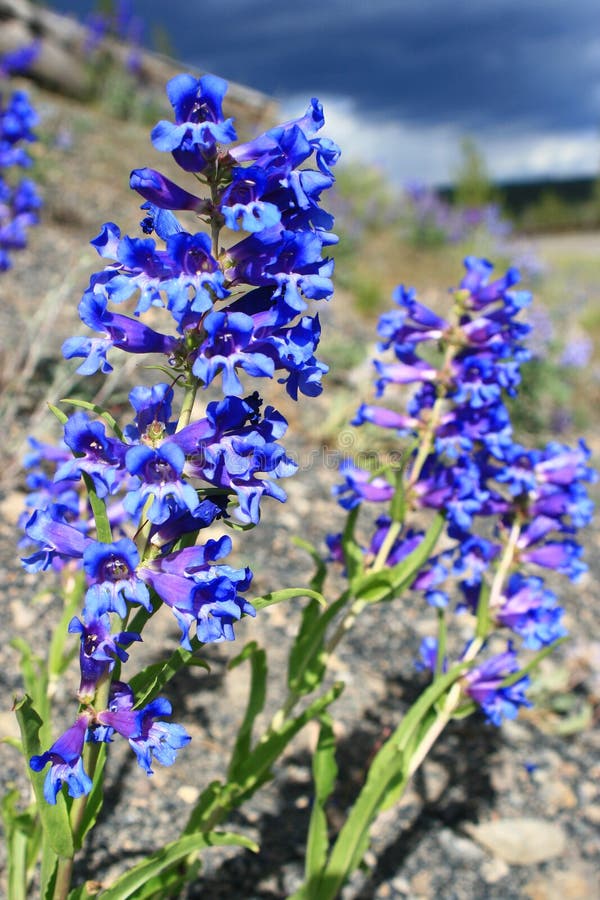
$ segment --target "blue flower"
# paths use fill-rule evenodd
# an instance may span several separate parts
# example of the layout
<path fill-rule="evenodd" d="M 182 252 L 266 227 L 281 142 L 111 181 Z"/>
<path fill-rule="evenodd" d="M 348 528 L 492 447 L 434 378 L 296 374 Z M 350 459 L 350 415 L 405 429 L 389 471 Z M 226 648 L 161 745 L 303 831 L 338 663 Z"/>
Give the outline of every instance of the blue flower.
<path fill-rule="evenodd" d="M 31 555 L 22 559 L 23 565 L 28 572 L 35 572 L 42 571 L 52 566 L 56 566 L 59 561 L 63 563 L 67 560 L 76 559 L 81 559 L 84 554 L 88 540 L 81 531 L 64 521 L 62 509 L 56 504 L 47 509 L 35 510 L 27 522 L 25 530 L 27 536 L 33 543 L 38 545 L 38 549 Z"/>
<path fill-rule="evenodd" d="M 490 658 L 468 672 L 465 677 L 466 693 L 480 706 L 488 721 L 499 727 L 503 718 L 516 719 L 520 706 L 532 706 L 524 693 L 530 683 L 529 676 L 523 676 L 509 685 L 503 683 L 511 675 L 519 671 L 519 665 L 515 655 L 510 646 L 507 651 Z"/>
<path fill-rule="evenodd" d="M 77 798 L 89 793 L 92 787 L 92 781 L 84 770 L 82 756 L 83 748 L 89 723 L 89 714 L 82 714 L 70 728 L 43 754 L 31 757 L 30 766 L 34 771 L 39 772 L 50 762 L 51 766 L 46 776 L 44 787 L 44 796 L 47 803 L 55 806 L 57 796 L 64 783 L 67 785 L 68 792 L 71 797 Z"/>
<path fill-rule="evenodd" d="M 147 586 L 136 574 L 136 568 L 139 563 L 139 554 L 135 544 L 127 537 L 111 543 L 89 542 L 84 552 L 83 559 L 84 568 L 92 583 L 86 592 L 85 609 L 88 616 L 95 619 L 107 612 L 116 612 L 123 620 L 127 614 L 126 602 L 141 604 L 150 612 L 152 607 Z"/>
<path fill-rule="evenodd" d="M 147 775 L 153 775 L 151 765 L 153 757 L 164 766 L 171 766 L 175 761 L 177 752 L 192 739 L 181 725 L 155 720 L 159 717 L 171 715 L 172 707 L 168 700 L 159 697 L 141 709 L 133 710 L 133 695 L 128 687 L 117 682 L 115 686 L 118 692 L 112 699 L 108 709 L 98 713 L 97 720 L 102 726 L 106 726 L 127 739 L 137 758 L 138 764 L 145 770 Z M 101 738 L 110 741 L 110 730 Z"/>
<path fill-rule="evenodd" d="M 79 655 L 81 678 L 78 694 L 80 698 L 92 698 L 99 683 L 105 675 L 113 670 L 116 657 L 125 662 L 129 657 L 124 647 L 135 641 L 141 641 L 140 635 L 133 632 L 121 632 L 112 634 L 110 630 L 110 618 L 107 614 L 93 615 L 84 609 L 83 621 L 75 616 L 68 625 L 69 633 L 80 633 L 80 651 Z"/>
<path fill-rule="evenodd" d="M 149 499 L 153 500 L 147 512 L 148 519 L 153 523 L 160 524 L 168 520 L 174 509 L 188 509 L 193 515 L 199 504 L 198 495 L 193 487 L 181 478 L 185 462 L 185 454 L 173 440 L 168 440 L 155 449 L 142 444 L 133 447 L 128 450 L 125 459 L 127 469 L 137 480 L 137 488 L 128 492 L 124 500 L 125 509 L 132 515 L 138 514 Z"/>
<path fill-rule="evenodd" d="M 90 421 L 85 413 L 79 411 L 69 418 L 64 427 L 64 441 L 77 456 L 59 466 L 55 475 L 55 481 L 70 480 L 78 480 L 84 472 L 92 479 L 96 493 L 101 498 L 105 498 L 118 487 L 117 471 L 122 468 L 123 457 L 126 447 L 120 441 L 106 436 L 105 426 L 100 422 Z"/>
<path fill-rule="evenodd" d="M 217 76 L 206 75 L 197 80 L 192 75 L 179 74 L 168 82 L 167 93 L 175 114 L 175 124 L 163 120 L 156 125 L 151 134 L 151 140 L 157 150 L 172 152 L 174 159 L 186 171 L 201 172 L 216 153 L 217 144 L 227 144 L 236 139 L 232 120 L 223 118 L 222 103 L 228 84 Z"/>
<path fill-rule="evenodd" d="M 101 338 L 70 337 L 63 343 L 62 352 L 66 359 L 83 357 L 84 361 L 77 370 L 78 374 L 91 375 L 99 370 L 105 374 L 113 370 L 106 357 L 107 352 L 114 347 L 129 353 L 141 354 L 158 353 L 169 355 L 174 352 L 178 344 L 178 339 L 157 332 L 135 319 L 108 311 L 106 297 L 88 290 L 80 301 L 79 312 L 81 320 L 92 329 L 103 334 Z"/>
<path fill-rule="evenodd" d="M 149 562 L 142 568 L 141 573 L 160 597 L 172 610 L 182 630 L 181 644 L 184 648 L 191 649 L 189 629 L 195 623 L 197 639 L 205 643 L 235 639 L 233 625 L 243 614 L 255 616 L 255 609 L 239 594 L 249 588 L 253 573 L 247 568 L 237 570 L 225 565 L 214 565 L 215 561 L 221 559 L 231 551 L 231 540 L 226 536 L 216 541 L 210 540 L 203 546 L 191 547 Z"/>

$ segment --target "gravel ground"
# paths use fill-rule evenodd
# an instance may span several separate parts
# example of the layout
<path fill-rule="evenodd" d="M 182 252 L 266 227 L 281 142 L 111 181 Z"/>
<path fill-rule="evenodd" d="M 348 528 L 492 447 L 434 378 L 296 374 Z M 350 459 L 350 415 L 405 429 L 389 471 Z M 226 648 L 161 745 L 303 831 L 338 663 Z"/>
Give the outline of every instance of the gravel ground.
<path fill-rule="evenodd" d="M 378 819 L 363 873 L 357 873 L 342 895 L 344 899 L 401 898 L 574 900 L 598 896 L 600 797 L 600 734 L 593 729 L 600 692 L 600 643 L 595 585 L 600 578 L 598 526 L 585 535 L 590 573 L 575 589 L 563 581 L 556 588 L 567 604 L 571 640 L 542 672 L 540 706 L 497 730 L 476 717 L 450 726 L 398 806 Z M 228 750 L 245 705 L 245 667 L 226 673 L 227 662 L 248 640 L 255 639 L 268 649 L 270 671 L 268 709 L 274 709 L 282 695 L 287 647 L 296 629 L 301 602 L 293 602 L 239 623 L 237 645 L 209 647 L 210 674 L 198 669 L 179 675 L 168 689 L 176 720 L 184 723 L 194 738 L 173 767 L 147 780 L 127 749 L 116 744 L 108 765 L 107 794 L 99 825 L 76 869 L 78 879 L 100 871 L 107 880 L 177 834 L 178 826 L 204 785 L 224 774 Z M 431 616 L 419 604 L 399 602 L 370 609 L 360 620 L 332 662 L 333 677 L 346 682 L 346 689 L 333 708 L 338 740 L 339 784 L 329 810 L 331 830 L 338 828 L 360 785 L 365 764 L 424 684 L 412 665 L 421 636 L 431 633 Z M 354 408 L 358 365 L 331 381 L 331 394 L 299 411 L 284 406 L 291 423 L 291 447 L 302 469 L 288 485 L 289 503 L 267 507 L 259 530 L 241 535 L 236 544 L 236 561 L 253 563 L 256 594 L 288 585 L 306 585 L 311 570 L 306 555 L 291 543 L 296 533 L 320 546 L 326 533 L 340 528 L 341 518 L 330 499 L 335 460 L 346 450 L 344 433 L 333 448 L 311 455 L 324 434 L 324 423 L 340 420 L 349 401 Z M 283 899 L 298 886 L 311 800 L 310 753 L 316 731 L 308 726 L 277 766 L 275 777 L 229 824 L 261 843 L 261 856 L 234 849 L 210 851 L 202 875 L 184 896 L 189 900 Z M 53 221 L 33 239 L 37 266 L 20 265 L 1 284 L 7 324 L 18 314 L 26 324 L 47 289 L 59 291 L 65 271 L 93 264 L 80 249 L 101 221 L 113 217 L 114 186 L 130 163 L 153 164 L 146 155 L 103 161 L 107 146 L 81 140 L 63 166 L 53 150 L 47 163 Z M 22 501 L 21 476 L 15 475 L 4 487 L 0 520 L 0 582 L 5 600 L 0 609 L 0 628 L 7 635 L 23 634 L 43 653 L 58 607 L 51 583 L 23 573 L 18 564 L 14 524 Z M 26 417 L 37 409 L 51 375 L 36 363 L 33 387 L 11 384 L 17 412 L 4 423 L 9 453 L 20 445 Z M 0 731 L 12 735 L 15 727 L 10 705 L 20 685 L 16 653 L 5 640 L 0 646 L 0 678 L 3 684 Z M 337 351 L 364 339 L 365 324 L 354 316 L 341 297 L 326 315 L 339 340 Z M 74 313 L 61 307 L 50 314 L 43 357 L 52 359 L 62 338 L 73 331 Z M 84 108 L 69 109 L 62 101 L 46 97 L 48 121 L 67 119 L 84 135 L 87 121 Z M 15 751 L 0 745 L 2 782 L 27 788 Z M 56 688 L 55 704 L 59 718 L 71 716 L 75 671 L 66 686 Z M 123 126 L 124 141 L 138 146 L 141 135 L 129 124 Z M 147 662 L 152 656 L 152 640 L 131 655 Z M 68 169 L 73 191 L 67 194 L 64 169 Z M 164 624 L 170 638 L 176 638 L 176 629 Z"/>

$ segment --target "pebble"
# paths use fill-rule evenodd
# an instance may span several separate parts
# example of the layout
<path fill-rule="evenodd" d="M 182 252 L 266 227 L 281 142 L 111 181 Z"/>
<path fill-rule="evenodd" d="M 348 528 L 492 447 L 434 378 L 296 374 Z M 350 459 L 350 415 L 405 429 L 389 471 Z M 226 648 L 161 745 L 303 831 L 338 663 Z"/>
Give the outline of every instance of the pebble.
<path fill-rule="evenodd" d="M 393 890 L 401 894 L 406 895 L 410 893 L 411 888 L 408 879 L 402 876 L 396 876 L 391 882 L 391 886 Z"/>
<path fill-rule="evenodd" d="M 481 866 L 479 870 L 482 878 L 486 884 L 496 884 L 510 874 L 510 867 L 504 860 L 498 857 L 493 858 L 485 861 Z"/>
<path fill-rule="evenodd" d="M 200 789 L 191 785 L 181 785 L 176 792 L 178 798 L 182 800 L 185 803 L 191 805 L 195 803 L 198 798 L 200 793 Z"/>
<path fill-rule="evenodd" d="M 464 827 L 472 837 L 486 849 L 510 864 L 515 865 L 528 865 L 546 861 L 561 856 L 566 848 L 566 835 L 564 829 L 558 824 L 540 819 L 528 818 L 505 818 L 476 825 L 468 824 Z"/>
<path fill-rule="evenodd" d="M 429 898 L 431 896 L 431 885 L 432 877 L 430 871 L 423 870 L 412 878 L 410 884 L 411 890 L 419 897 Z"/>
<path fill-rule="evenodd" d="M 562 781 L 551 781 L 544 786 L 541 793 L 549 813 L 554 813 L 562 809 L 571 809 L 577 806 L 577 797 L 569 785 Z"/>
<path fill-rule="evenodd" d="M 596 825 L 600 825 L 600 803 L 594 804 L 589 804 L 582 809 L 582 815 L 589 821 Z"/>
<path fill-rule="evenodd" d="M 532 900 L 591 900 L 598 895 L 598 884 L 591 873 L 588 877 L 576 871 L 556 872 L 551 878 L 541 878 L 533 880 L 524 886 L 524 896 Z"/>
<path fill-rule="evenodd" d="M 457 834 L 449 828 L 444 828 L 439 831 L 438 837 L 439 843 L 450 858 L 459 862 L 472 863 L 480 862 L 484 858 L 484 854 L 481 848 L 470 839 Z"/>

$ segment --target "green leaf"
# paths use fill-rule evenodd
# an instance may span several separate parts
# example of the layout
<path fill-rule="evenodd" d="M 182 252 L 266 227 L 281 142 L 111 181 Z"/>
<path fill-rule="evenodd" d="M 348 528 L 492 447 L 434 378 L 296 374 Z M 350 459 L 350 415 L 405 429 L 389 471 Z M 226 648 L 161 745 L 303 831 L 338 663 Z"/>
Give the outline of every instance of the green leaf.
<path fill-rule="evenodd" d="M 253 641 L 249 643 L 239 655 L 230 662 L 228 668 L 233 669 L 244 661 L 250 660 L 251 668 L 251 678 L 247 706 L 244 718 L 239 730 L 234 748 L 232 752 L 228 776 L 228 780 L 236 780 L 237 769 L 242 761 L 246 759 L 251 749 L 252 731 L 256 717 L 263 710 L 266 697 L 267 669 L 266 652 Z"/>
<path fill-rule="evenodd" d="M 310 555 L 315 565 L 315 573 L 309 583 L 311 589 L 318 592 L 322 592 L 327 572 L 327 568 L 325 563 L 318 551 L 310 542 L 304 539 L 294 536 L 291 543 L 304 550 Z"/>
<path fill-rule="evenodd" d="M 238 766 L 236 773 L 237 786 L 236 793 L 236 806 L 253 794 L 258 788 L 272 777 L 272 765 L 280 756 L 284 749 L 293 737 L 302 729 L 307 722 L 321 715 L 328 707 L 341 693 L 344 687 L 343 683 L 337 682 L 332 688 L 314 701 L 298 716 L 284 721 L 280 728 L 264 737 Z"/>
<path fill-rule="evenodd" d="M 119 440 L 123 441 L 123 434 L 118 424 L 112 415 L 106 410 L 94 403 L 80 399 L 74 398 L 63 398 L 60 402 L 91 411 L 101 418 L 107 423 Z"/>
<path fill-rule="evenodd" d="M 8 873 L 8 896 L 13 900 L 27 900 L 28 894 L 28 871 L 33 863 L 39 849 L 39 835 L 34 806 L 23 812 L 18 811 L 16 805 L 20 798 L 19 790 L 12 790 L 2 800 L 1 812 L 4 826 L 7 851 Z"/>
<path fill-rule="evenodd" d="M 201 829 L 202 824 L 206 822 L 214 816 L 216 810 L 220 808 L 230 809 L 225 799 L 231 792 L 231 784 L 225 785 L 222 781 L 215 780 L 207 785 L 198 799 L 189 817 L 184 833 L 189 834 Z"/>
<path fill-rule="evenodd" d="M 406 461 L 401 468 L 392 473 L 395 483 L 395 491 L 390 504 L 390 517 L 393 522 L 400 523 L 404 523 L 406 515 L 406 501 L 404 479 L 403 477 L 406 466 Z"/>
<path fill-rule="evenodd" d="M 353 586 L 355 596 L 365 600 L 370 603 L 392 600 L 412 583 L 416 575 L 428 560 L 434 550 L 445 524 L 445 517 L 439 513 L 435 518 L 420 544 L 406 557 L 394 566 L 367 574 L 356 580 Z"/>
<path fill-rule="evenodd" d="M 149 665 L 140 672 L 133 676 L 129 682 L 136 698 L 135 709 L 140 708 L 153 700 L 169 681 L 186 665 L 194 659 L 196 664 L 201 661 L 193 656 L 194 652 L 204 645 L 194 637 L 191 642 L 192 652 L 180 647 L 174 651 L 166 662 L 161 662 Z"/>
<path fill-rule="evenodd" d="M 326 600 L 320 592 L 307 588 L 290 588 L 271 592 L 260 597 L 252 599 L 251 603 L 257 611 L 267 607 L 293 598 L 302 597 L 308 597 L 316 600 L 322 606 L 326 606 Z"/>
<path fill-rule="evenodd" d="M 240 846 L 258 853 L 258 847 L 255 843 L 245 836 L 229 832 L 210 832 L 205 834 L 197 833 L 185 836 L 165 846 L 122 875 L 108 888 L 102 892 L 102 900 L 126 900 L 130 897 L 138 896 L 137 891 L 142 888 L 149 879 L 157 876 L 174 864 L 191 854 L 208 847 L 217 846 Z"/>
<path fill-rule="evenodd" d="M 42 723 L 39 738 L 40 743 L 48 743 L 51 736 L 48 691 L 48 674 L 43 660 L 35 654 L 27 642 L 21 637 L 16 637 L 10 642 L 11 646 L 19 652 L 21 656 L 20 667 L 26 691 L 31 698 L 33 707 L 41 718 Z M 22 752 L 26 754 L 22 744 Z"/>
<path fill-rule="evenodd" d="M 342 550 L 349 583 L 354 588 L 355 583 L 362 575 L 364 571 L 364 557 L 362 549 L 355 539 L 354 532 L 359 511 L 361 506 L 357 506 L 348 513 L 345 527 L 342 534 L 341 543 Z"/>
<path fill-rule="evenodd" d="M 360 863 L 368 846 L 370 827 L 378 814 L 401 789 L 410 763 L 410 755 L 419 738 L 419 731 L 434 705 L 468 667 L 468 663 L 456 665 L 446 674 L 435 679 L 408 711 L 397 728 L 377 753 L 371 765 L 365 782 L 338 836 L 320 881 L 318 893 L 311 892 L 312 882 L 307 886 L 308 896 L 320 900 L 332 900 L 336 897 L 347 879 Z"/>
<path fill-rule="evenodd" d="M 568 637 L 561 637 L 537 652 L 527 664 L 517 671 L 504 678 L 500 685 L 502 687 L 511 685 L 517 682 L 530 672 L 535 669 L 544 658 L 550 654 L 560 645 L 567 641 Z"/>
<path fill-rule="evenodd" d="M 244 523 L 238 522 L 232 519 L 223 519 L 223 524 L 229 528 L 233 531 L 242 532 L 246 532 L 252 530 L 256 527 L 256 523 Z"/>
<path fill-rule="evenodd" d="M 33 787 L 43 828 L 52 849 L 58 856 L 71 857 L 74 852 L 73 839 L 65 799 L 62 793 L 58 793 L 56 805 L 49 805 L 43 796 L 43 788 L 46 772 L 35 772 L 27 765 L 27 770 Z M 14 706 L 21 734 L 25 755 L 28 761 L 32 755 L 39 755 L 41 751 L 39 737 L 39 733 L 42 721 L 34 708 L 30 697 L 26 696 Z"/>
<path fill-rule="evenodd" d="M 55 416 L 58 420 L 61 425 L 65 425 L 68 420 L 68 416 L 64 412 L 54 405 L 48 402 L 48 406 L 50 410 Z"/>
<path fill-rule="evenodd" d="M 310 692 L 322 681 L 327 663 L 324 642 L 326 631 L 332 621 L 348 602 L 349 594 L 345 593 L 322 613 L 315 599 L 308 604 L 304 611 L 300 628 L 290 652 L 288 667 L 288 683 L 290 691 L 300 696 Z"/>
<path fill-rule="evenodd" d="M 112 543 L 112 532 L 104 500 L 100 499 L 95 490 L 91 477 L 84 471 L 83 477 L 95 521 L 97 540 L 102 543 Z"/>
<path fill-rule="evenodd" d="M 54 900 L 54 895 L 58 866 L 58 858 L 50 845 L 46 832 L 44 832 L 42 838 L 42 854 L 40 870 L 40 894 L 41 900 Z"/>
<path fill-rule="evenodd" d="M 315 795 L 310 818 L 305 864 L 305 877 L 308 882 L 317 880 L 321 873 L 325 864 L 329 845 L 327 820 L 325 806 L 333 790 L 338 771 L 335 755 L 335 742 L 332 717 L 326 714 L 321 717 L 319 736 L 312 767 L 315 787 Z"/>

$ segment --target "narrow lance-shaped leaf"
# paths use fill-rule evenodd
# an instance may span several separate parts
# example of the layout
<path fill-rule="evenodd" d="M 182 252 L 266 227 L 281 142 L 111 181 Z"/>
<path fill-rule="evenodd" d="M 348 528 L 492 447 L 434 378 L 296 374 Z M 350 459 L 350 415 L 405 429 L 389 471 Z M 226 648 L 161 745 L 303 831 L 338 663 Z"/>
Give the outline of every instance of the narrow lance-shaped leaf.
<path fill-rule="evenodd" d="M 258 846 L 246 836 L 228 832 L 210 832 L 187 835 L 165 846 L 122 875 L 107 889 L 102 892 L 102 900 L 126 900 L 131 897 L 137 896 L 137 891 L 151 878 L 155 877 L 191 853 L 213 846 L 241 846 L 258 853 Z"/>
<path fill-rule="evenodd" d="M 338 769 L 335 757 L 335 741 L 332 718 L 328 714 L 321 716 L 319 737 L 312 764 L 315 793 L 310 819 L 305 864 L 305 876 L 307 881 L 318 878 L 325 864 L 329 845 L 327 820 L 325 807 L 334 787 Z"/>
<path fill-rule="evenodd" d="M 310 555 L 315 565 L 315 572 L 309 583 L 311 589 L 317 592 L 322 592 L 327 572 L 326 564 L 317 550 L 310 542 L 304 539 L 294 536 L 291 540 L 295 545 L 304 550 Z"/>
<path fill-rule="evenodd" d="M 291 691 L 298 695 L 303 695 L 314 690 L 321 681 L 324 675 L 327 662 L 324 650 L 324 642 L 326 631 L 331 623 L 349 601 L 349 594 L 345 593 L 322 613 L 315 602 L 308 605 L 303 616 L 301 627 L 291 650 L 288 665 L 288 684 Z"/>
<path fill-rule="evenodd" d="M 252 604 L 257 611 L 290 599 L 301 597 L 308 597 L 314 599 L 322 606 L 326 606 L 326 602 L 324 597 L 319 591 L 306 588 L 289 588 L 274 591 L 259 597 L 251 599 Z"/>
<path fill-rule="evenodd" d="M 236 780 L 236 774 L 239 766 L 247 757 L 251 749 L 252 731 L 256 717 L 263 710 L 266 697 L 267 669 L 266 652 L 253 641 L 247 645 L 241 653 L 229 663 L 228 669 L 232 669 L 239 665 L 243 662 L 249 660 L 251 667 L 251 675 L 247 706 L 243 722 L 240 727 L 231 757 L 228 776 L 229 780 Z"/>
<path fill-rule="evenodd" d="M 369 842 L 369 831 L 374 820 L 383 807 L 391 788 L 397 787 L 409 764 L 410 750 L 415 741 L 415 733 L 436 702 L 452 685 L 469 666 L 465 663 L 454 667 L 446 674 L 436 679 L 409 710 L 398 727 L 378 752 L 370 767 L 366 781 L 337 838 L 319 884 L 319 894 L 308 892 L 308 897 L 320 900 L 333 900 L 349 876 L 360 863 Z"/>
<path fill-rule="evenodd" d="M 93 482 L 90 476 L 84 472 L 83 478 L 88 494 L 94 517 L 96 527 L 97 541 L 104 543 L 112 543 L 112 533 L 105 502 L 99 498 L 94 488 Z"/>

